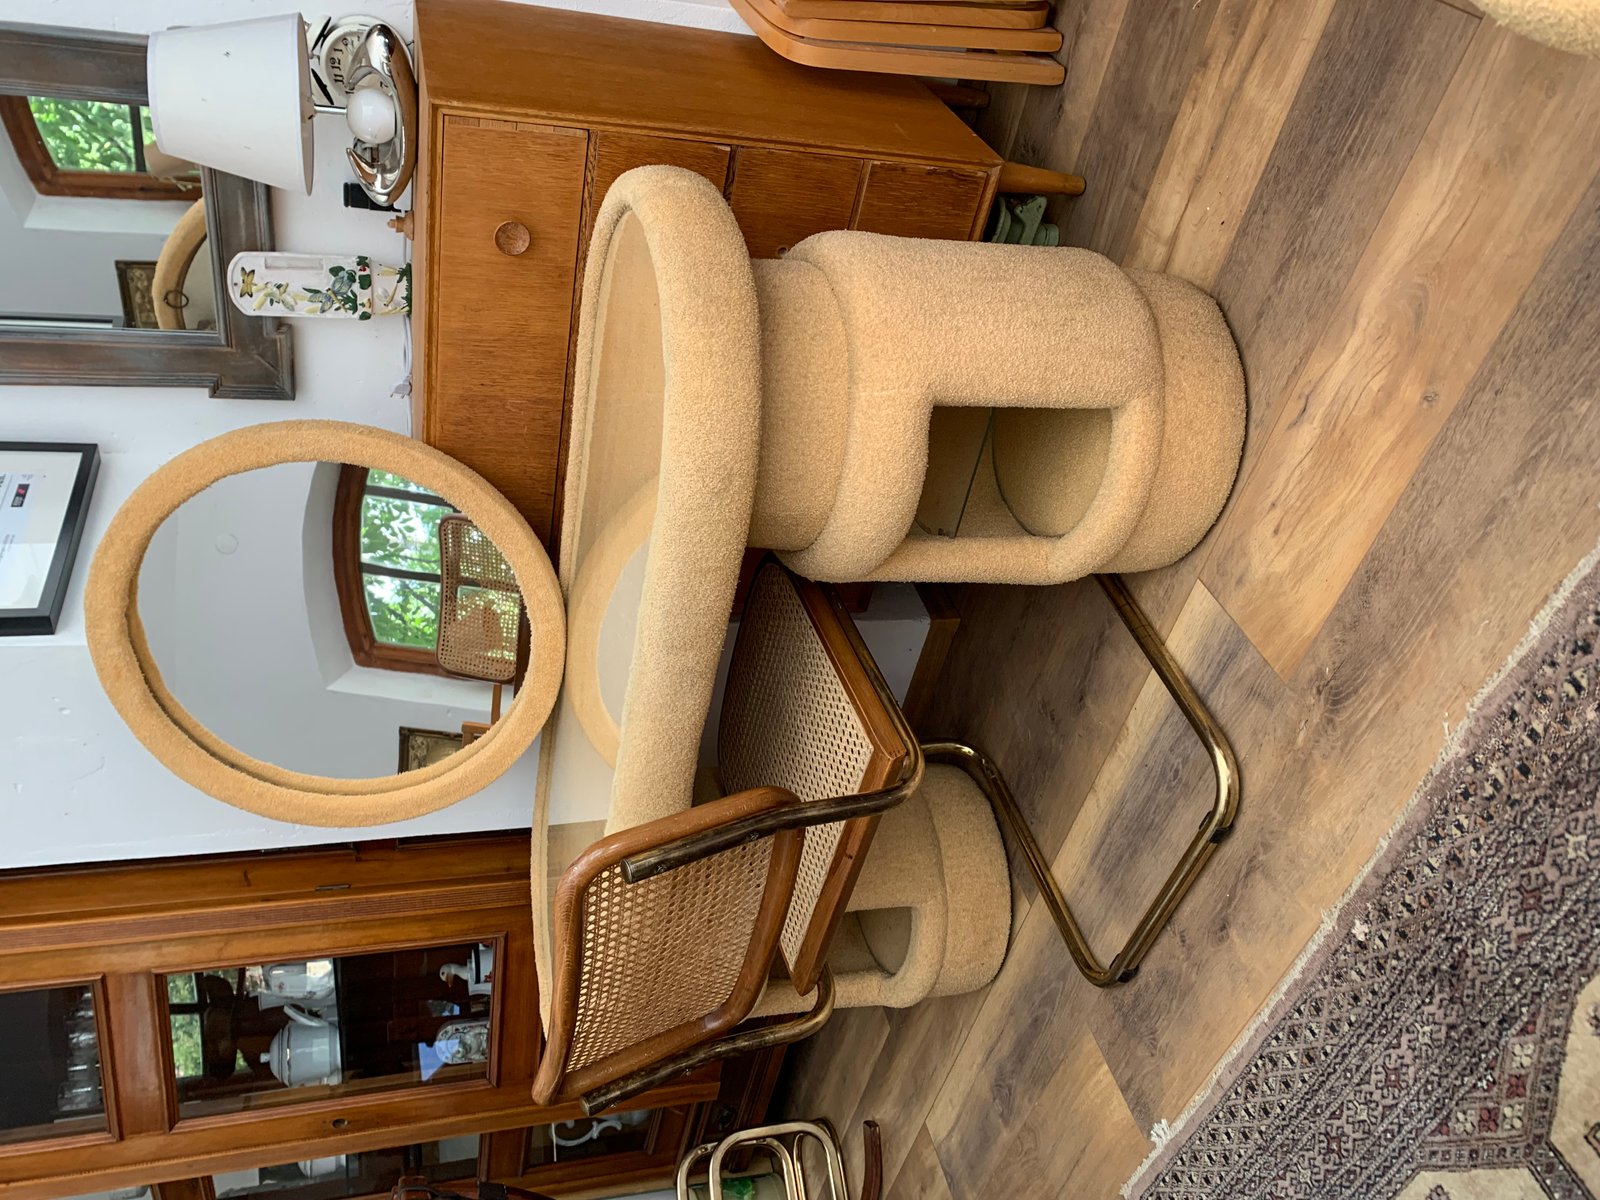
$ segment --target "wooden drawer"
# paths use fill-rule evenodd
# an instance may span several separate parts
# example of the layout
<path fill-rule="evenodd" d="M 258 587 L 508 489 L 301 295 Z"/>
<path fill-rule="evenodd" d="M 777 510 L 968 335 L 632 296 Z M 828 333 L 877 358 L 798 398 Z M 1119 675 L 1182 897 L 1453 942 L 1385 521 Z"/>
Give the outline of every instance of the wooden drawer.
<path fill-rule="evenodd" d="M 591 208 L 597 210 L 607 191 L 618 176 L 635 167 L 663 164 L 681 167 L 699 173 L 722 191 L 725 187 L 732 148 L 725 144 L 664 137 L 628 131 L 602 131 L 593 134 L 589 191 Z"/>
<path fill-rule="evenodd" d="M 799 241 L 818 232 L 851 228 L 864 163 L 858 159 L 805 152 L 743 147 L 736 149 L 728 198 L 753 258 L 776 258 Z"/>
<path fill-rule="evenodd" d="M 981 231 L 975 229 L 981 213 L 987 215 L 985 201 L 990 177 L 984 173 L 901 163 L 873 162 L 868 168 L 855 225 L 860 230 L 909 237 L 967 240 Z"/>
<path fill-rule="evenodd" d="M 581 223 L 588 135 L 583 130 L 447 115 L 443 116 L 429 266 L 426 441 L 477 470 L 511 500 L 543 540 L 549 542 L 556 494 L 571 313 Z"/>

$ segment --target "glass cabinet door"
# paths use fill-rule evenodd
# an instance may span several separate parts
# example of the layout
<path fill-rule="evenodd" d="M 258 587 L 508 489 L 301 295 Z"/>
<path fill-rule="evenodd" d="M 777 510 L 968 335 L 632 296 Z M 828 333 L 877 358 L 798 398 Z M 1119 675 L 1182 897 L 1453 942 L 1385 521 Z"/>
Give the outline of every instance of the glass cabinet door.
<path fill-rule="evenodd" d="M 467 943 L 201 970 L 164 976 L 179 1116 L 184 1118 L 250 1109 L 326 1095 L 485 1078 L 491 1047 L 494 944 Z"/>
<path fill-rule="evenodd" d="M 532 1127 L 529 1131 L 526 1170 L 533 1172 L 542 1167 L 590 1158 L 629 1153 L 644 1153 L 650 1149 L 653 1133 L 661 1115 L 660 1110 L 641 1110 L 590 1118 L 584 1118 Z"/>
<path fill-rule="evenodd" d="M 388 1193 L 402 1176 L 420 1176 L 432 1184 L 463 1183 L 477 1177 L 480 1140 L 475 1134 L 389 1149 L 334 1155 L 275 1166 L 218 1174 L 212 1178 L 215 1200 L 243 1200 L 249 1196 L 277 1200 L 341 1200 Z"/>
<path fill-rule="evenodd" d="M 85 983 L 0 993 L 0 1060 L 6 1076 L 0 1086 L 0 1146 L 34 1140 L 102 1133 L 109 1130 L 102 1072 L 100 1031 L 95 990 Z"/>

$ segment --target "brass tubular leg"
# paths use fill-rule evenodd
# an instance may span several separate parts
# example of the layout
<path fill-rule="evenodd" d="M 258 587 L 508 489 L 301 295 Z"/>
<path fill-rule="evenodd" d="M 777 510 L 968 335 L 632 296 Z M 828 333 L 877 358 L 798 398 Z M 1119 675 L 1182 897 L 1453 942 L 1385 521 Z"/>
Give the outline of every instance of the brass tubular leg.
<path fill-rule="evenodd" d="M 625 1076 L 583 1095 L 579 1100 L 586 1116 L 592 1116 L 709 1062 L 804 1039 L 819 1031 L 831 1016 L 836 995 L 831 970 L 824 968 L 817 981 L 815 1003 L 810 1011 L 792 1020 L 743 1029 L 718 1040 L 700 1045 L 672 1058 Z"/>
<path fill-rule="evenodd" d="M 1215 800 L 1191 842 L 1124 945 L 1107 966 L 1101 963 L 1079 927 L 1053 874 L 1052 865 L 1035 838 L 997 766 L 980 751 L 955 741 L 922 743 L 926 760 L 961 766 L 984 792 L 1002 825 L 1011 834 L 1078 968 L 1093 984 L 1103 987 L 1131 980 L 1155 940 L 1235 820 L 1241 795 L 1237 760 L 1224 732 L 1196 693 L 1121 579 L 1114 576 L 1096 577 L 1118 613 L 1209 754 L 1216 778 Z"/>
<path fill-rule="evenodd" d="M 729 1152 L 745 1145 L 774 1146 L 787 1152 L 785 1175 L 788 1195 L 796 1200 L 813 1200 L 811 1186 L 805 1174 L 800 1142 L 807 1137 L 815 1139 L 823 1153 L 829 1180 L 828 1200 L 849 1200 L 838 1140 L 830 1124 L 820 1121 L 793 1121 L 757 1127 L 731 1134 L 721 1142 L 711 1156 L 708 1179 L 710 1200 L 722 1200 L 724 1194 L 721 1185 L 722 1163 Z"/>

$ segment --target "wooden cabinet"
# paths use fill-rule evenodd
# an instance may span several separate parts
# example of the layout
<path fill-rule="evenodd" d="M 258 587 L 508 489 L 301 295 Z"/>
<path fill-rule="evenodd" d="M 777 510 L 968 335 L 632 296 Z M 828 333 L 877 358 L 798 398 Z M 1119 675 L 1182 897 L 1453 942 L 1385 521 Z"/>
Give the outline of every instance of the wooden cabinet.
<path fill-rule="evenodd" d="M 753 38 L 484 0 L 417 0 L 417 46 L 422 93 L 419 167 L 416 181 L 413 428 L 417 435 L 474 467 L 508 496 L 552 549 L 559 522 L 577 304 L 592 218 L 612 181 L 631 167 L 663 162 L 696 171 L 725 192 L 754 256 L 773 257 L 819 230 L 854 228 L 900 235 L 962 239 L 979 236 L 994 194 L 1001 159 L 918 82 L 906 78 L 814 70 L 781 60 Z"/>
<path fill-rule="evenodd" d="M 386 1193 L 401 1173 L 424 1174 L 444 1185 L 482 1175 L 553 1193 L 665 1182 L 689 1139 L 730 1112 L 743 1121 L 762 1116 L 771 1072 L 756 1091 L 724 1063 L 637 1098 L 628 1112 L 590 1121 L 573 1105 L 541 1108 L 530 1099 L 541 1043 L 530 924 L 527 835 L 385 844 L 137 865 L 11 873 L 0 878 L 0 1135 L 0 1197 L 60 1197 L 157 1184 L 161 1200 L 219 1200 L 258 1195 L 280 1200 L 334 1200 Z"/>

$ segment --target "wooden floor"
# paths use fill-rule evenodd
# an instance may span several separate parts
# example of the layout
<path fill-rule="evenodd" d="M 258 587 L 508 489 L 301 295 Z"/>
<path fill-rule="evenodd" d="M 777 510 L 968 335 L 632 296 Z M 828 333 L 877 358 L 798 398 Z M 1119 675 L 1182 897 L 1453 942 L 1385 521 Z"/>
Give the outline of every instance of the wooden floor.
<path fill-rule="evenodd" d="M 1249 435 L 1241 477 L 1219 527 L 1181 564 L 1131 581 L 1236 744 L 1245 786 L 1239 823 L 1131 985 L 1100 993 L 1076 975 L 1031 887 L 1018 885 L 1016 935 L 1001 977 L 985 992 L 895 1012 L 849 1011 L 791 1057 L 786 1107 L 836 1121 L 858 1170 L 861 1118 L 883 1123 L 891 1198 L 1112 1197 L 1148 1152 L 1151 1126 L 1179 1116 L 1369 856 L 1481 685 L 1517 642 L 1547 595 L 1600 537 L 1600 63 L 1541 49 L 1444 0 L 1056 0 L 1069 75 L 1064 89 L 999 88 L 981 129 L 1015 159 L 1085 174 L 1089 192 L 1058 209 L 1065 241 L 1190 279 L 1217 295 L 1241 348 L 1249 382 Z M 985 747 L 1005 768 L 1096 945 L 1115 948 L 1203 813 L 1210 779 L 1195 742 L 1091 582 L 1050 589 L 967 588 L 963 621 L 927 735 L 957 735 Z"/>

